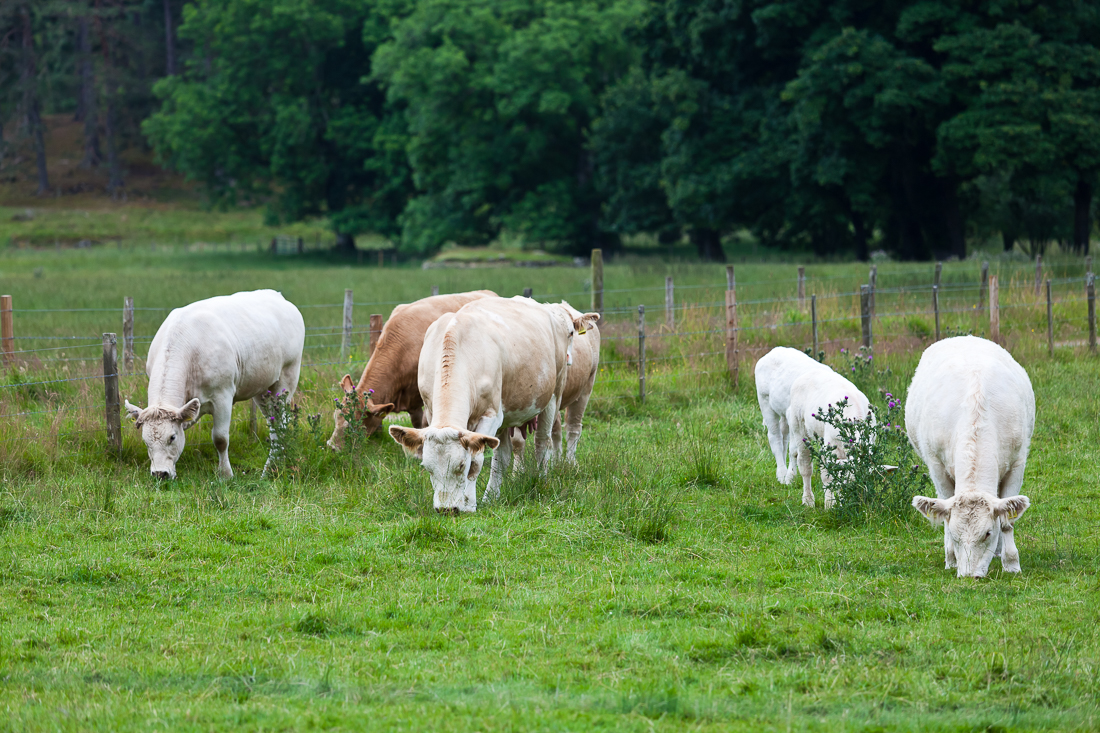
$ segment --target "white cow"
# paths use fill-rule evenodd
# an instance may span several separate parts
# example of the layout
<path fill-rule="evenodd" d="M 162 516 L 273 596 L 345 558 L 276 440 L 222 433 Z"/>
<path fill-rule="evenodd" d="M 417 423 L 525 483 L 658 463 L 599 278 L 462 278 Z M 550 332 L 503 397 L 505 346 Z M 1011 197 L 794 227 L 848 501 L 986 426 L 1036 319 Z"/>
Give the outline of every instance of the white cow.
<path fill-rule="evenodd" d="M 175 465 L 185 446 L 185 433 L 203 414 L 213 414 L 212 440 L 219 455 L 218 474 L 229 479 L 233 474 L 227 453 L 233 403 L 253 398 L 266 416 L 272 417 L 275 397 L 283 392 L 288 401 L 297 388 L 305 335 L 304 321 L 298 309 L 275 290 L 261 290 L 211 298 L 173 310 L 161 325 L 152 342 L 145 367 L 149 378 L 148 405 L 144 410 L 125 401 L 125 407 L 145 441 L 151 462 L 151 473 L 158 478 L 175 478 Z M 273 448 L 277 443 L 277 426 L 272 423 L 271 436 Z"/>
<path fill-rule="evenodd" d="M 966 336 L 946 339 L 930 346 L 922 355 L 908 393 L 906 409 L 906 429 L 911 444 L 928 467 L 938 498 L 914 497 L 912 506 L 934 522 L 944 521 L 945 568 L 957 567 L 957 577 L 984 577 L 994 556 L 1000 556 L 1005 572 L 1020 572 L 1021 568 L 1013 533 L 1014 522 L 1029 508 L 1030 500 L 1020 494 L 1035 418 L 1034 393 L 1026 371 L 1003 348 L 985 339 Z"/>
<path fill-rule="evenodd" d="M 791 387 L 786 420 L 790 426 L 789 449 L 790 465 L 784 483 L 789 484 L 799 472 L 803 479 L 803 492 L 802 503 L 808 507 L 815 507 L 815 501 L 811 485 L 812 456 L 807 440 L 821 438 L 825 445 L 833 448 L 839 460 L 847 460 L 846 446 L 842 442 L 837 428 L 821 421 L 818 415 L 832 405 L 847 399 L 843 412 L 845 418 L 853 420 L 869 419 L 872 426 L 875 422 L 868 398 L 850 381 L 827 367 L 808 371 L 796 379 Z M 834 496 L 829 487 L 833 479 L 822 465 L 821 478 L 824 488 L 825 508 L 834 506 Z"/>
<path fill-rule="evenodd" d="M 426 332 L 418 368 L 418 383 L 429 417 L 429 427 L 421 429 L 390 425 L 390 434 L 409 453 L 421 458 L 434 486 L 434 507 L 441 512 L 476 511 L 476 481 L 483 464 L 485 448 L 494 449 L 490 478 L 483 501 L 497 497 L 512 455 L 507 428 L 523 425 L 539 415 L 535 447 L 541 467 L 549 461 L 549 438 L 566 378 L 572 338 L 576 331 L 584 331 L 599 319 L 595 312 L 575 318 L 562 305 L 540 304 L 526 297 L 490 298 L 473 301 L 452 314 L 442 315 Z"/>
<path fill-rule="evenodd" d="M 789 485 L 787 460 L 789 439 L 789 425 L 787 419 L 791 388 L 797 378 L 810 371 L 822 371 L 833 373 L 830 368 L 796 349 L 785 347 L 775 347 L 758 361 L 754 371 L 758 400 L 771 449 L 776 461 L 776 479 Z"/>
<path fill-rule="evenodd" d="M 573 339 L 571 357 L 568 369 L 566 382 L 554 420 L 551 439 L 553 449 L 558 456 L 563 456 L 568 463 L 575 463 L 576 450 L 582 430 L 583 417 L 592 392 L 599 367 L 601 337 L 597 326 L 593 325 L 583 332 L 579 330 Z M 511 441 L 518 471 L 525 447 L 525 436 L 522 428 L 512 429 Z M 560 305 L 566 309 L 574 319 L 580 318 L 584 315 L 563 300 Z M 565 411 L 565 441 L 563 437 L 561 411 Z"/>

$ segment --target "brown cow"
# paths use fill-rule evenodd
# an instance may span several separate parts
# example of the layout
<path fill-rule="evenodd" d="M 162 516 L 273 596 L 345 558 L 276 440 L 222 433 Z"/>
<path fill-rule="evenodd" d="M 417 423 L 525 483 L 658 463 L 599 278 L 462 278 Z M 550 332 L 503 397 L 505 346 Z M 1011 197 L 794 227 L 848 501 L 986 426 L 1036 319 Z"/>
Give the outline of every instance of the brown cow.
<path fill-rule="evenodd" d="M 409 412 L 414 427 L 427 427 L 423 412 L 423 400 L 418 388 L 417 369 L 426 330 L 444 313 L 455 312 L 467 303 L 482 298 L 497 297 L 496 293 L 488 290 L 470 292 L 433 296 L 396 307 L 384 325 L 374 353 L 365 367 L 358 385 L 354 386 L 350 375 L 345 375 L 341 383 L 346 397 L 345 404 L 351 403 L 360 414 L 366 434 L 371 435 L 380 427 L 385 416 L 392 412 Z M 342 449 L 347 422 L 342 409 L 334 411 L 335 429 L 327 445 L 336 450 Z"/>

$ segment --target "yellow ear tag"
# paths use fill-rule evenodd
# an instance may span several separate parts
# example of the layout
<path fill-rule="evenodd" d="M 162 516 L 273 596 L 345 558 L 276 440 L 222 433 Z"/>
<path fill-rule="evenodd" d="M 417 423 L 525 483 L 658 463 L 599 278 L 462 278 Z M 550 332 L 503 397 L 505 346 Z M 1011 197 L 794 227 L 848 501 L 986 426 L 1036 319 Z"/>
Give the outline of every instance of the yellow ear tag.
<path fill-rule="evenodd" d="M 581 329 L 583 330 L 578 330 L 577 333 L 578 335 L 582 335 L 586 334 L 587 330 L 588 329 Z"/>
<path fill-rule="evenodd" d="M 1019 515 L 1018 513 L 1014 512 L 1013 512 L 1007 516 L 1011 520 L 1012 520 L 1016 519 Z"/>

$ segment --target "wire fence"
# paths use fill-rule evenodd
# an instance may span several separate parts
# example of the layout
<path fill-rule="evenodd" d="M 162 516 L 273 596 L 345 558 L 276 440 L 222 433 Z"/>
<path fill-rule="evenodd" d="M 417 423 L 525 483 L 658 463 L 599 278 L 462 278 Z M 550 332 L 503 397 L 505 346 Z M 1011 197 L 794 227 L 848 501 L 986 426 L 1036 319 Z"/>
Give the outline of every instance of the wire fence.
<path fill-rule="evenodd" d="M 912 283 L 844 291 L 829 288 L 835 278 L 779 278 L 760 282 L 735 283 L 730 272 L 726 284 L 675 286 L 669 278 L 662 286 L 599 290 L 600 299 L 633 297 L 635 304 L 607 305 L 602 309 L 600 367 L 594 398 L 644 400 L 644 396 L 726 389 L 766 351 L 782 344 L 817 354 L 867 346 L 879 353 L 918 351 L 937 338 L 967 333 L 995 338 L 1015 353 L 1051 355 L 1057 350 L 1080 356 L 1096 352 L 1095 294 L 1092 274 L 1037 278 L 1024 271 L 999 284 L 995 275 L 986 280 Z M 148 385 L 143 362 L 154 335 L 126 333 L 118 340 L 123 353 L 119 367 L 105 373 L 104 335 L 16 333 L 11 324 L 32 325 L 38 313 L 120 313 L 113 308 L 14 309 L 9 298 L 0 340 L 5 368 L 0 385 L 1 457 L 16 444 L 47 441 L 55 445 L 72 438 L 105 442 L 110 405 L 103 386 L 114 377 L 122 399 L 142 400 Z M 353 303 L 348 296 L 343 303 L 316 303 L 297 306 L 315 314 L 334 309 L 333 323 L 307 326 L 298 400 L 306 412 L 330 412 L 343 391 L 337 385 L 345 373 L 357 378 L 381 333 L 382 315 L 373 313 L 375 327 L 365 327 L 362 313 L 400 304 L 393 301 Z M 737 295 L 763 284 L 792 283 L 794 295 L 737 299 Z M 169 314 L 171 307 L 129 307 L 122 319 L 133 326 L 132 312 Z M 588 292 L 542 294 L 536 300 L 554 302 L 573 296 L 596 299 Z M 235 412 L 235 420 L 255 419 L 242 404 Z M 188 445 L 207 445 L 210 440 L 201 434 Z M 663 293 L 663 300 L 648 296 Z"/>

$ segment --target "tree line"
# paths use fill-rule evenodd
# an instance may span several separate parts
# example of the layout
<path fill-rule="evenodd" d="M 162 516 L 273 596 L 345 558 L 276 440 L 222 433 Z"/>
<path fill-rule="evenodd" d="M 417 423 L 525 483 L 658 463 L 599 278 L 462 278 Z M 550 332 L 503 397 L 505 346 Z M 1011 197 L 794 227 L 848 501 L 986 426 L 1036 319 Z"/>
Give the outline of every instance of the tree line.
<path fill-rule="evenodd" d="M 504 235 L 569 253 L 617 247 L 624 237 L 648 232 L 669 243 L 688 237 L 704 259 L 722 260 L 722 238 L 746 232 L 764 244 L 865 257 L 880 247 L 900 258 L 966 257 L 967 241 L 995 239 L 1035 254 L 1053 242 L 1087 252 L 1100 165 L 1100 5 L 1086 0 L 900 0 L 890 3 L 838 0 L 192 0 L 0 0 L 0 101 L 6 136 L 30 136 L 38 152 L 39 188 L 48 191 L 41 121 L 43 109 L 85 119 L 85 166 L 107 166 L 111 189 L 125 185 L 117 151 L 124 145 L 150 145 L 162 163 L 200 182 L 213 205 L 263 202 L 272 223 L 325 215 L 344 248 L 365 232 L 382 233 L 408 254 L 430 254 L 445 243 L 480 244 Z"/>

